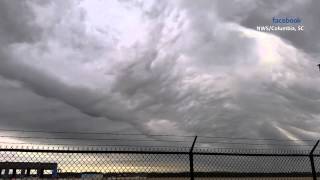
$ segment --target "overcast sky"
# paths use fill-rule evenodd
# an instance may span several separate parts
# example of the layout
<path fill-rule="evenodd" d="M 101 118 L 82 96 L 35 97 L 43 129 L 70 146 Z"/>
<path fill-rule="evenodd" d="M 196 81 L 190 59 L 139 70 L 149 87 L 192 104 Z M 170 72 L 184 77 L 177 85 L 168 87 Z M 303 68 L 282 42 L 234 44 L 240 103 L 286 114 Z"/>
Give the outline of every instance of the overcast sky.
<path fill-rule="evenodd" d="M 319 62 L 320 38 L 319 34 L 320 22 L 320 0 L 270 0 L 266 1 L 246 0 L 234 0 L 222 1 L 214 0 L 184 1 L 96 0 L 57 0 L 53 1 L 33 0 L 0 0 L 0 128 L 10 129 L 74 131 L 110 131 L 161 134 L 194 135 L 297 139 L 319 138 L 320 126 L 320 73 L 315 65 Z M 257 32 L 256 25 L 272 25 L 272 17 L 299 17 L 305 27 L 303 32 Z"/>

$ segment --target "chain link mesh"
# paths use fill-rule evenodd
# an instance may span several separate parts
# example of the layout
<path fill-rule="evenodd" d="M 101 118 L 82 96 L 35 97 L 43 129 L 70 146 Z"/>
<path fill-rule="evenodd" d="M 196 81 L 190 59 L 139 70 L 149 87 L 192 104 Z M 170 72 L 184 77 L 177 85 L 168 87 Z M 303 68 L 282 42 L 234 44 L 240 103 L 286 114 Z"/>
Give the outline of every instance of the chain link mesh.
<path fill-rule="evenodd" d="M 0 150 L 0 166 L 1 178 L 25 178 L 29 177 L 40 178 L 54 178 L 56 177 L 63 178 L 116 179 L 170 179 L 175 180 L 186 179 L 190 179 L 190 152 L 186 149 L 155 148 L 139 149 L 130 149 L 124 147 L 108 149 L 96 149 L 62 148 L 42 148 L 38 149 L 33 147 L 25 148 L 15 148 L 4 148 Z M 307 151 L 283 152 L 278 153 L 255 150 L 235 150 L 212 149 L 210 150 L 198 148 L 192 153 L 195 179 L 258 179 L 297 179 L 312 179 L 312 173 L 310 159 L 309 155 Z M 316 170 L 320 172 L 320 156 L 315 154 L 314 159 Z"/>

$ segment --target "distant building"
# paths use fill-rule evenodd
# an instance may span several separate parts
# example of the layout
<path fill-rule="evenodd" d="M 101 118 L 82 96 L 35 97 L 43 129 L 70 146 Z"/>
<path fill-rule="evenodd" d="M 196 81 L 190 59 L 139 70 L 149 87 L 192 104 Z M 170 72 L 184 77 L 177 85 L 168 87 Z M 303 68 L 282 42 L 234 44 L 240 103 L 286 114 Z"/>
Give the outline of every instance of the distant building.
<path fill-rule="evenodd" d="M 45 175 L 48 176 L 53 177 L 57 177 L 57 163 L 50 163 L 30 162 L 0 162 L 0 177 L 3 178 L 22 177 L 29 177 L 31 176 L 31 171 L 34 170 L 37 172 L 36 175 L 32 175 L 33 176 L 40 177 L 44 177 L 44 170 L 51 170 L 53 174 L 49 175 Z M 16 173 L 19 172 L 19 174 Z"/>

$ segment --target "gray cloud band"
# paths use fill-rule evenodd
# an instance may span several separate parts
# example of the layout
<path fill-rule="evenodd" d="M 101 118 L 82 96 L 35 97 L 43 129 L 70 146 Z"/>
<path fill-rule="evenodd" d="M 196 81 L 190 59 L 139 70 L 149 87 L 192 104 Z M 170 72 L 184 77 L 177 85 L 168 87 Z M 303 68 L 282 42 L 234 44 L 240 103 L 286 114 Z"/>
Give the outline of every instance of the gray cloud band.
<path fill-rule="evenodd" d="M 43 6 L 49 9 L 55 6 L 46 4 L 26 6 L 19 12 L 24 14 L 25 20 L 19 22 L 14 15 L 2 18 L 0 22 L 8 24 L 0 27 L 1 51 L 0 73 L 3 77 L 20 81 L 30 91 L 41 96 L 60 101 L 73 107 L 90 117 L 102 117 L 110 120 L 125 122 L 146 133 L 165 133 L 260 137 L 282 137 L 294 139 L 317 136 L 319 110 L 319 79 L 310 55 L 295 47 L 295 39 L 291 43 L 276 36 L 248 29 L 251 25 L 246 23 L 246 14 L 240 15 L 241 19 L 234 19 L 235 17 L 210 10 L 222 6 L 232 7 L 227 4 L 211 3 L 204 1 L 195 5 L 183 3 L 168 3 L 160 10 L 151 14 L 146 12 L 148 30 L 146 36 L 147 41 L 121 50 L 114 48 L 85 31 L 84 19 L 78 18 L 72 28 L 71 23 L 58 24 L 53 20 L 46 25 L 34 20 L 38 13 L 33 8 Z M 92 66 L 103 63 L 102 71 L 85 74 L 82 67 Z M 4 1 L 0 7 L 16 7 L 27 2 Z M 248 14 L 253 13 L 264 5 L 254 5 L 247 10 Z M 71 14 L 80 14 L 78 7 L 71 3 Z M 76 66 L 60 68 L 65 61 Z M 62 12 L 58 18 L 68 21 L 67 15 Z M 118 53 L 128 55 L 121 59 Z M 77 123 L 81 124 L 86 119 L 82 119 Z M 262 13 L 261 15 L 264 19 L 268 16 Z M 306 52 L 313 50 L 307 47 Z M 175 7 L 182 11 L 174 11 Z M 309 17 L 301 15 L 305 20 Z M 74 35 L 74 28 L 78 34 Z"/>

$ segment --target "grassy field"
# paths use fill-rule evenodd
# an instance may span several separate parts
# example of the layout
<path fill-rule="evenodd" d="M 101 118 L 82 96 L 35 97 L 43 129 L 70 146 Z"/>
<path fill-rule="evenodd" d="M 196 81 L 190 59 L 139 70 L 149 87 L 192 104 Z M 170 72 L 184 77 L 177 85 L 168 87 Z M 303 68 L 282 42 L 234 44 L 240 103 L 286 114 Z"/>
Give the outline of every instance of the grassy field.
<path fill-rule="evenodd" d="M 189 177 L 103 177 L 105 178 L 99 177 L 90 177 L 86 178 L 58 178 L 56 179 L 67 180 L 75 179 L 94 180 L 188 180 L 191 178 Z M 310 177 L 196 177 L 195 180 L 252 180 L 256 179 L 263 180 L 311 180 L 314 178 Z M 47 180 L 51 180 L 56 178 L 42 178 L 30 177 L 28 178 L 13 178 L 11 179 L 20 180 L 27 180 L 25 179 L 31 180 L 42 179 Z"/>
<path fill-rule="evenodd" d="M 210 177 L 206 178 L 195 178 L 195 180 L 252 180 L 256 179 L 263 180 L 312 180 L 312 178 L 310 177 L 233 177 L 235 178 L 229 177 L 223 177 L 225 178 L 220 177 L 214 178 L 212 177 L 208 178 Z M 172 178 L 166 177 L 164 178 L 136 178 L 136 180 L 144 179 L 149 180 L 184 180 L 188 180 L 191 178 Z M 113 180 L 135 180 L 135 178 L 131 178 L 133 177 L 129 178 L 118 178 Z"/>

